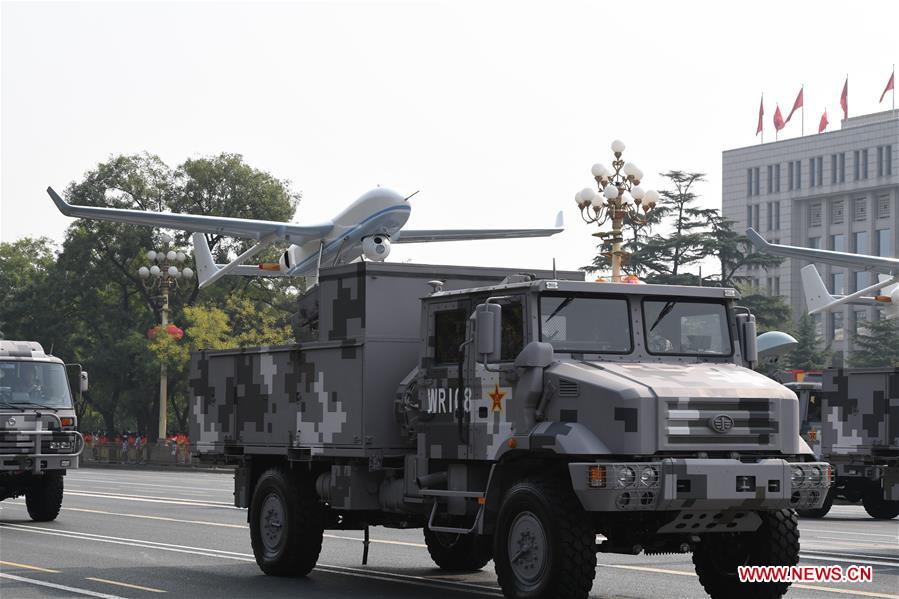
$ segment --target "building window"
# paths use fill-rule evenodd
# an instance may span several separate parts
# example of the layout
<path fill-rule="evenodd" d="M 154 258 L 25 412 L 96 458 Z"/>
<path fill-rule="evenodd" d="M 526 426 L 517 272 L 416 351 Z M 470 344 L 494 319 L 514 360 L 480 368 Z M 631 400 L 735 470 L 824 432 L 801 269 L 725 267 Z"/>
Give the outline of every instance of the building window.
<path fill-rule="evenodd" d="M 837 181 L 837 167 L 838 163 L 837 154 L 831 154 L 831 183 L 836 185 Z"/>
<path fill-rule="evenodd" d="M 767 175 L 766 179 L 767 189 L 767 193 L 769 194 L 773 193 L 773 166 L 768 164 L 767 169 Z"/>
<path fill-rule="evenodd" d="M 845 182 L 845 153 L 838 153 L 838 180 L 837 182 L 841 183 Z"/>
<path fill-rule="evenodd" d="M 889 229 L 881 229 L 876 231 L 877 239 L 876 255 L 883 257 L 892 257 L 891 238 L 891 233 Z"/>
<path fill-rule="evenodd" d="M 868 149 L 861 150 L 862 160 L 862 179 L 868 179 L 868 153 L 869 155 Z"/>
<path fill-rule="evenodd" d="M 822 205 L 820 202 L 817 202 L 809 204 L 809 208 L 808 219 L 810 227 L 817 227 L 822 225 Z"/>
<path fill-rule="evenodd" d="M 775 295 L 779 295 L 781 294 L 780 287 L 780 276 L 777 276 L 773 277 L 773 294 Z"/>
<path fill-rule="evenodd" d="M 889 218 L 890 214 L 890 200 L 889 195 L 884 194 L 877 197 L 877 218 Z"/>
<path fill-rule="evenodd" d="M 753 190 L 752 183 L 753 185 L 752 170 L 751 168 L 747 170 L 747 196 L 750 197 L 753 195 L 752 190 Z"/>
<path fill-rule="evenodd" d="M 823 338 L 824 334 L 823 321 L 823 316 L 820 312 L 812 315 L 813 322 L 815 327 L 815 333 L 816 337 Z"/>
<path fill-rule="evenodd" d="M 845 241 L 845 235 L 841 234 L 835 234 L 831 236 L 831 240 L 830 249 L 834 251 L 841 252 L 846 252 Z"/>
<path fill-rule="evenodd" d="M 774 192 L 778 194 L 781 190 L 780 181 L 780 164 L 776 164 L 774 167 Z"/>
<path fill-rule="evenodd" d="M 807 246 L 808 248 L 817 249 L 821 248 L 821 237 L 811 237 L 808 239 Z"/>
<path fill-rule="evenodd" d="M 869 237 L 867 231 L 860 231 L 852 234 L 853 246 L 852 251 L 857 254 L 869 254 Z"/>
<path fill-rule="evenodd" d="M 773 207 L 772 202 L 767 202 L 766 209 L 767 207 L 766 213 L 767 219 L 766 223 L 767 227 L 767 231 L 771 231 L 773 228 Z"/>
<path fill-rule="evenodd" d="M 853 152 L 853 176 L 854 180 L 860 180 L 860 151 L 857 150 Z"/>
<path fill-rule="evenodd" d="M 748 227 L 752 227 L 752 206 L 747 204 L 746 209 L 746 226 Z"/>
<path fill-rule="evenodd" d="M 760 206 L 761 205 L 757 204 L 753 206 L 753 228 L 759 231 L 760 227 L 759 223 L 760 221 Z"/>
<path fill-rule="evenodd" d="M 758 196 L 760 193 L 760 169 L 757 167 L 753 169 L 754 195 Z"/>
<path fill-rule="evenodd" d="M 831 224 L 840 224 L 844 222 L 844 204 L 843 200 L 834 200 L 831 205 Z"/>
<path fill-rule="evenodd" d="M 795 172 L 796 174 L 795 189 L 801 189 L 801 161 L 797 160 L 795 163 Z"/>
<path fill-rule="evenodd" d="M 774 226 L 775 230 L 779 230 L 781 228 L 780 221 L 780 202 L 778 201 L 773 202 L 774 210 Z"/>
<path fill-rule="evenodd" d="M 878 146 L 876 150 L 877 150 L 877 163 L 876 172 L 878 178 L 884 175 L 884 146 Z"/>
<path fill-rule="evenodd" d="M 809 159 L 809 187 L 815 187 L 816 183 L 816 159 L 813 157 Z"/>
<path fill-rule="evenodd" d="M 854 291 L 859 291 L 867 287 L 871 284 L 870 273 L 866 271 L 856 271 L 854 274 Z"/>
<path fill-rule="evenodd" d="M 831 316 L 831 337 L 833 341 L 844 341 L 843 312 L 834 312 Z"/>
<path fill-rule="evenodd" d="M 867 203 L 866 198 L 856 198 L 853 202 L 853 221 L 863 221 L 867 220 Z"/>
<path fill-rule="evenodd" d="M 816 178 L 817 186 L 823 186 L 823 156 L 816 157 Z"/>
<path fill-rule="evenodd" d="M 788 162 L 788 190 L 794 190 L 794 170 L 795 172 L 794 162 Z"/>
<path fill-rule="evenodd" d="M 888 176 L 892 175 L 892 146 L 888 144 L 885 148 L 885 175 Z"/>
<path fill-rule="evenodd" d="M 853 317 L 854 323 L 854 330 L 855 334 L 859 334 L 860 330 L 865 330 L 868 318 L 867 310 L 861 309 L 863 310 L 854 310 Z"/>

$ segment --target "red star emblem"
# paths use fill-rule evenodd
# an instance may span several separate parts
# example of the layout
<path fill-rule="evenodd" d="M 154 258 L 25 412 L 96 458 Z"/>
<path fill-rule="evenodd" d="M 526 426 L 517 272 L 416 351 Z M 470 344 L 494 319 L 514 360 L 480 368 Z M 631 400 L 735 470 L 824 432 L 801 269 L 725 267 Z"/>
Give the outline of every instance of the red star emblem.
<path fill-rule="evenodd" d="M 492 411 L 494 412 L 498 411 L 502 412 L 502 400 L 506 393 L 499 390 L 498 384 L 496 384 L 493 392 L 488 394 L 488 396 L 492 401 Z"/>

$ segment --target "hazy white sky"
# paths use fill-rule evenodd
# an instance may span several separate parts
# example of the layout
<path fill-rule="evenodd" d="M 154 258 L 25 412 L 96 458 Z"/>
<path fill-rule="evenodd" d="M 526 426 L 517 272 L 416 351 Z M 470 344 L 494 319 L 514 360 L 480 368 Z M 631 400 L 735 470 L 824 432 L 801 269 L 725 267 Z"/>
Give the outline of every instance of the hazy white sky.
<path fill-rule="evenodd" d="M 57 212 L 43 190 L 50 184 L 60 190 L 111 154 L 149 151 L 174 166 L 186 158 L 225 151 L 242 153 L 250 164 L 291 181 L 304 195 L 298 220 L 315 222 L 335 215 L 343 205 L 377 184 L 408 194 L 418 189 L 409 228 L 550 226 L 558 209 L 565 209 L 567 232 L 545 240 L 395 246 L 393 260 L 548 268 L 554 255 L 560 268 L 577 268 L 595 255 L 593 229 L 581 223 L 572 195 L 592 181 L 589 170 L 595 161 L 610 162 L 609 142 L 618 137 L 628 143 L 625 155 L 647 173 L 645 187 L 658 186 L 660 170 L 679 169 L 708 172 L 708 183 L 698 189 L 708 205 L 720 206 L 721 150 L 753 144 L 760 93 L 766 97 L 766 139 L 773 139 L 771 120 L 776 100 L 786 115 L 801 84 L 805 83 L 806 131 L 811 133 L 826 106 L 833 128 L 839 127 L 839 96 L 846 73 L 850 75 L 850 116 L 889 108 L 889 96 L 879 108 L 877 102 L 898 54 L 899 2 L 459 2 L 183 3 L 2 2 L 0 241 L 43 235 L 60 241 L 70 220 Z M 782 136 L 799 135 L 798 114 Z"/>

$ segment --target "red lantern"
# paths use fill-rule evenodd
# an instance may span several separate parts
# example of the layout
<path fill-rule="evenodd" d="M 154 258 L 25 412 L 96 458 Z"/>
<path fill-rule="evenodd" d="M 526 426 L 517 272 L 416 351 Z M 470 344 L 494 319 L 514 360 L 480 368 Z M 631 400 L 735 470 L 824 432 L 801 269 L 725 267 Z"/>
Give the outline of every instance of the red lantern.
<path fill-rule="evenodd" d="M 176 340 L 180 340 L 184 335 L 184 331 L 180 328 L 173 324 L 169 324 L 166 329 L 167 334 L 176 339 Z"/>
<path fill-rule="evenodd" d="M 152 327 L 148 329 L 147 333 L 147 337 L 151 340 L 155 339 L 156 333 L 156 327 Z"/>

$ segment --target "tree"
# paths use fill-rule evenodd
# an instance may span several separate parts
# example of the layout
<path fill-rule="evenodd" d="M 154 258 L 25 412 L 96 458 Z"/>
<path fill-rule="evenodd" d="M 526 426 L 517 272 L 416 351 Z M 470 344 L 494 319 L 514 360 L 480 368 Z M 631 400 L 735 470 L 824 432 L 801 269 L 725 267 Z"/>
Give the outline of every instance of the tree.
<path fill-rule="evenodd" d="M 756 325 L 759 334 L 773 330 L 786 330 L 789 326 L 791 315 L 791 309 L 782 296 L 772 296 L 751 290 L 744 294 L 738 304 L 749 309 L 756 318 Z"/>
<path fill-rule="evenodd" d="M 766 270 L 778 266 L 783 262 L 783 258 L 771 254 L 755 251 L 754 247 L 746 236 L 738 233 L 732 229 L 734 221 L 724 218 L 717 210 L 709 214 L 709 238 L 706 242 L 707 249 L 718 258 L 720 270 L 717 281 L 721 287 L 735 287 L 744 281 L 745 277 L 738 277 L 736 273 L 739 269 L 752 266 L 761 268 Z"/>
<path fill-rule="evenodd" d="M 788 355 L 786 362 L 790 368 L 808 371 L 824 369 L 829 364 L 831 355 L 830 349 L 823 346 L 823 341 L 817 333 L 814 317 L 806 313 L 800 318 L 798 326 L 795 331 L 795 337 L 798 344 Z"/>
<path fill-rule="evenodd" d="M 850 367 L 892 367 L 899 366 L 899 331 L 895 319 L 881 319 L 866 322 L 864 328 L 860 327 L 852 336 L 855 348 L 849 360 Z"/>

